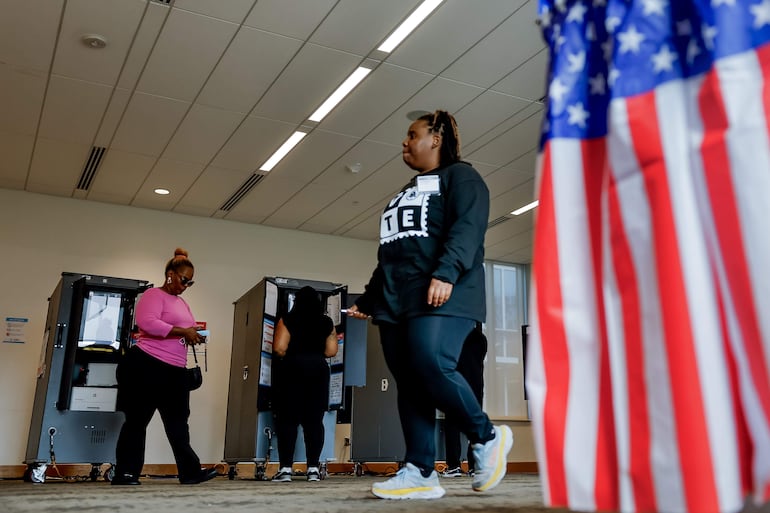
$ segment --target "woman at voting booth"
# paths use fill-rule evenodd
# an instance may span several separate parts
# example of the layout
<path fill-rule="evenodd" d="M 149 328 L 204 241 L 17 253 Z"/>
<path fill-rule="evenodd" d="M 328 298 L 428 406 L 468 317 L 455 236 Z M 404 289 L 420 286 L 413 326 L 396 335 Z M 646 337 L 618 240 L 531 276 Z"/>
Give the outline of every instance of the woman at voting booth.
<path fill-rule="evenodd" d="M 194 267 L 184 249 L 177 248 L 173 257 L 166 265 L 163 285 L 145 291 L 137 303 L 135 317 L 139 330 L 137 343 L 129 349 L 117 368 L 118 392 L 118 409 L 124 412 L 125 418 L 117 443 L 114 485 L 140 485 L 139 477 L 144 463 L 146 429 L 156 410 L 159 412 L 176 462 L 180 484 L 197 484 L 211 479 L 217 475 L 216 469 L 202 469 L 199 458 L 191 446 L 188 421 L 190 413 L 190 389 L 187 378 L 187 346 L 206 342 L 196 328 L 195 319 L 188 305 L 180 296 L 193 285 Z"/>
<path fill-rule="evenodd" d="M 326 359 L 335 356 L 338 350 L 337 335 L 332 319 L 324 313 L 324 307 L 318 292 L 310 286 L 306 286 L 297 291 L 292 309 L 279 320 L 276 326 L 273 343 L 273 354 L 281 359 L 273 363 L 273 404 L 280 464 L 279 471 L 273 476 L 272 481 L 287 482 L 292 480 L 292 467 L 298 428 L 302 425 L 306 449 L 307 481 L 320 481 L 320 458 L 324 441 L 323 417 L 328 407 L 330 374 L 329 365 Z"/>

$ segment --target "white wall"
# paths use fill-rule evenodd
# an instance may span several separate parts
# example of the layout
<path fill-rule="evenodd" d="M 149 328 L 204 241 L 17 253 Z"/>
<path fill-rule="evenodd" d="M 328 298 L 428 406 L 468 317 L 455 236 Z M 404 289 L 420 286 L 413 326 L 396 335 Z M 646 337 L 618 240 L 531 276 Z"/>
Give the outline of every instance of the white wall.
<path fill-rule="evenodd" d="M 232 328 L 233 302 L 265 276 L 280 276 L 346 283 L 350 292 L 361 292 L 376 262 L 377 243 L 183 215 L 0 189 L 0 319 L 4 331 L 6 317 L 29 318 L 24 344 L 0 343 L 0 465 L 19 465 L 24 458 L 47 308 L 47 301 L 64 271 L 146 280 L 160 285 L 164 276 L 164 267 L 177 245 L 187 249 L 196 268 L 195 285 L 183 295 L 198 319 L 207 321 L 211 334 L 208 350 L 208 369 L 203 387 L 193 393 L 190 424 L 193 445 L 204 463 L 220 462 L 223 456 Z M 148 435 L 146 463 L 173 463 L 173 457 L 156 414 Z"/>

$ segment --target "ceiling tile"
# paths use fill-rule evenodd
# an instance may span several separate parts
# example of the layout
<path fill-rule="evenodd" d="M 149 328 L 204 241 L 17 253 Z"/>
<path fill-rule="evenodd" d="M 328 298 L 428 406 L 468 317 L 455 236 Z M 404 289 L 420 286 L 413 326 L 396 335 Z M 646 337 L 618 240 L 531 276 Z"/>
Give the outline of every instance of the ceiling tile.
<path fill-rule="evenodd" d="M 0 8 L 2 12 L 0 16 L 0 62 L 9 65 L 48 72 L 56 42 L 56 36 L 64 3 L 63 0 L 40 0 L 36 1 L 22 0 L 4 0 Z"/>
<path fill-rule="evenodd" d="M 362 136 L 373 130 L 383 118 L 387 117 L 428 83 L 433 77 L 427 74 L 389 65 L 383 64 L 374 71 L 321 122 L 320 126 L 327 130 L 358 136 Z M 402 135 L 407 130 L 404 126 Z"/>
<path fill-rule="evenodd" d="M 336 188 L 331 186 L 314 184 L 310 183 L 300 190 L 264 220 L 265 224 L 278 227 L 296 229 L 300 227 L 304 221 L 310 219 L 330 203 L 330 198 L 336 197 L 338 193 Z"/>
<path fill-rule="evenodd" d="M 504 221 L 488 229 L 485 235 L 485 241 L 487 245 L 492 246 L 502 243 L 520 235 L 521 234 L 531 232 L 533 225 L 533 221 L 534 217 L 528 213 L 520 216 L 513 216 L 509 217 Z"/>
<path fill-rule="evenodd" d="M 211 2 L 211 0 L 175 0 L 173 5 L 175 9 L 181 9 L 232 22 L 241 23 L 249 12 L 257 0 L 232 0 Z"/>
<path fill-rule="evenodd" d="M 96 133 L 109 100 L 112 88 L 108 86 L 53 75 L 50 81 L 40 125 L 40 136 L 46 138 L 92 145 Z"/>
<path fill-rule="evenodd" d="M 170 7 L 148 0 L 147 7 L 137 31 L 119 77 L 117 86 L 133 90 L 144 70 L 147 60 L 157 41 L 161 30 L 171 11 Z"/>
<path fill-rule="evenodd" d="M 401 144 L 412 121 L 406 115 L 413 111 L 427 111 L 431 112 L 438 109 L 446 110 L 454 115 L 462 107 L 485 91 L 479 87 L 448 80 L 435 76 L 433 79 L 396 109 L 367 136 L 367 138 L 391 144 Z"/>
<path fill-rule="evenodd" d="M 530 181 L 534 179 L 534 166 L 531 170 L 519 171 L 509 166 L 506 166 L 484 176 L 484 180 L 489 188 L 491 197 L 495 197 L 520 185 L 525 182 Z M 518 207 L 512 204 L 509 211 L 511 211 Z"/>
<path fill-rule="evenodd" d="M 459 0 L 447 0 L 439 6 L 424 23 L 393 51 L 387 62 L 433 74 L 438 74 L 443 71 L 494 28 L 514 12 L 526 0 L 483 0 L 483 9 L 477 1 Z"/>
<path fill-rule="evenodd" d="M 300 40 L 242 26 L 195 102 L 238 112 L 249 112 L 302 45 Z"/>
<path fill-rule="evenodd" d="M 338 231 L 337 234 L 342 236 L 367 240 L 378 239 L 379 237 L 379 230 L 380 216 L 378 212 L 364 219 L 352 226 L 347 228 L 343 231 Z"/>
<path fill-rule="evenodd" d="M 89 190 L 88 199 L 126 205 L 130 204 L 142 184 L 156 162 L 156 157 L 126 152 L 115 149 L 110 149 L 105 154 L 102 162 Z"/>
<path fill-rule="evenodd" d="M 390 161 L 347 192 L 346 195 L 317 216 L 321 220 L 326 219 L 326 215 L 335 215 L 339 218 L 346 220 L 335 233 L 346 236 L 347 231 L 372 215 L 379 216 L 388 201 L 414 176 L 414 172 L 405 165 L 399 157 Z M 338 211 L 338 206 L 352 205 L 347 213 Z M 370 238 L 375 238 L 377 233 L 370 233 Z M 352 204 L 356 201 L 360 202 L 358 206 Z"/>
<path fill-rule="evenodd" d="M 478 139 L 505 121 L 510 119 L 519 112 L 528 107 L 531 103 L 511 96 L 491 91 L 487 91 L 475 98 L 455 114 L 464 148 L 463 154 L 468 154 Z"/>
<path fill-rule="evenodd" d="M 537 101 L 541 99 L 546 93 L 546 73 L 548 62 L 548 52 L 545 48 L 515 69 L 506 77 L 494 84 L 492 90 L 512 95 L 521 98 Z"/>
<path fill-rule="evenodd" d="M 0 63 L 0 132 L 34 135 L 36 133 L 47 80 L 45 75 L 41 72 Z"/>
<path fill-rule="evenodd" d="M 108 147 L 127 108 L 131 95 L 130 91 L 119 88 L 115 88 L 110 99 L 100 126 L 96 136 L 95 143 L 96 146 Z"/>
<path fill-rule="evenodd" d="M 248 116 L 231 136 L 212 162 L 212 166 L 247 171 L 253 171 L 263 164 L 282 143 L 292 134 L 297 125 L 289 124 L 254 116 Z"/>
<path fill-rule="evenodd" d="M 173 9 L 166 22 L 139 81 L 137 88 L 142 92 L 188 101 L 192 101 L 199 92 L 238 28 L 235 24 L 184 11 Z"/>
<path fill-rule="evenodd" d="M 203 165 L 164 158 L 160 158 L 157 162 L 139 189 L 131 205 L 136 206 L 169 210 L 183 198 L 189 188 L 203 170 Z M 165 188 L 171 192 L 167 195 L 159 195 L 153 192 L 157 188 Z"/>
<path fill-rule="evenodd" d="M 496 194 L 490 194 L 492 203 L 490 207 L 490 219 L 495 219 L 499 217 L 507 215 L 512 211 L 531 202 L 535 199 L 534 182 L 534 178 L 523 182 L 519 185 L 506 191 L 497 191 Z"/>
<path fill-rule="evenodd" d="M 285 180 L 291 179 L 305 183 L 312 180 L 319 175 L 343 153 L 349 149 L 357 142 L 357 138 L 316 129 L 308 134 L 289 154 L 270 171 L 270 175 L 276 175 Z"/>
<path fill-rule="evenodd" d="M 368 140 L 362 140 L 348 151 L 319 175 L 311 181 L 316 184 L 331 186 L 336 186 L 340 193 L 352 189 L 355 185 L 364 180 L 387 162 L 397 156 L 400 158 L 401 152 L 401 146 L 390 145 Z M 360 165 L 360 170 L 354 173 L 346 166 Z"/>
<path fill-rule="evenodd" d="M 174 211 L 194 215 L 210 216 L 238 189 L 252 173 L 247 171 L 219 168 L 208 166 L 190 187 L 181 200 L 175 206 Z"/>
<path fill-rule="evenodd" d="M 295 194 L 302 185 L 294 180 L 287 180 L 268 173 L 264 179 L 259 183 L 224 217 L 229 220 L 248 222 L 261 222 Z"/>
<path fill-rule="evenodd" d="M 537 148 L 540 136 L 542 121 L 540 116 L 534 115 L 514 126 L 496 138 L 479 147 L 475 148 L 468 156 L 479 161 L 500 166 L 505 165 L 524 154 L 528 153 Z"/>
<path fill-rule="evenodd" d="M 162 156 L 166 158 L 204 164 L 209 163 L 244 118 L 243 114 L 217 109 L 195 104 L 189 111 L 169 143 Z"/>
<path fill-rule="evenodd" d="M 540 36 L 539 29 L 535 23 L 536 17 L 536 9 L 535 2 L 528 2 L 514 14 L 461 57 L 442 73 L 444 77 L 484 87 L 490 87 L 502 78 L 506 76 L 508 72 L 527 60 L 542 49 L 544 45 Z M 498 51 L 502 48 L 508 48 L 507 52 Z M 489 57 L 494 54 L 494 58 Z"/>
<path fill-rule="evenodd" d="M 515 263 L 531 263 L 531 251 L 534 231 L 530 228 L 529 230 L 519 233 L 500 242 L 487 246 L 485 252 L 486 258 Z M 497 226 L 491 230 L 499 229 Z M 499 225 L 501 230 L 503 225 Z"/>
<path fill-rule="evenodd" d="M 518 125 L 525 122 L 535 120 L 542 121 L 542 105 L 538 103 L 529 103 L 526 107 L 516 112 L 501 122 L 489 128 L 479 136 L 470 141 L 466 141 L 464 145 L 464 154 L 471 156 L 478 149 L 484 146 L 499 137 L 505 134 Z M 512 160 L 519 157 L 515 155 L 512 155 Z"/>
<path fill-rule="evenodd" d="M 26 190 L 34 192 L 70 197 L 73 193 L 91 148 L 90 145 L 51 140 L 38 137 L 35 147 Z"/>
<path fill-rule="evenodd" d="M 189 103 L 147 94 L 135 93 L 132 98 L 115 135 L 112 147 L 129 152 L 159 156 L 162 152 L 189 108 Z"/>
<path fill-rule="evenodd" d="M 368 218 L 372 213 L 381 211 L 384 207 L 386 201 L 381 200 L 382 191 L 371 192 L 367 198 L 362 190 L 349 191 L 338 197 L 313 217 L 307 220 L 300 226 L 304 229 L 310 229 L 310 227 L 321 227 L 324 233 L 342 233 Z M 369 239 L 377 238 L 377 233 L 373 232 L 368 235 Z M 372 208 L 372 195 L 377 203 L 377 208 Z"/>
<path fill-rule="evenodd" d="M 148 2 L 141 0 L 68 0 L 62 23 L 53 69 L 54 74 L 105 84 L 114 85 L 117 80 L 125 59 Z M 81 40 L 85 34 L 96 34 L 105 38 L 107 42 L 106 47 L 99 49 L 89 47 Z"/>
<path fill-rule="evenodd" d="M 244 23 L 244 25 L 295 38 L 306 40 L 327 15 L 337 2 L 337 0 L 259 0 Z"/>
<path fill-rule="evenodd" d="M 252 114 L 286 122 L 300 123 L 307 119 L 356 67 L 361 61 L 361 57 L 315 45 L 305 45 L 281 74 L 253 110 Z"/>
<path fill-rule="evenodd" d="M 24 187 L 31 158 L 34 141 L 34 137 L 30 135 L 7 133 L 0 132 L 0 164 L 0 187 L 12 189 L 24 189 Z"/>
<path fill-rule="evenodd" d="M 389 0 L 385 2 L 353 0 L 340 0 L 329 15 L 312 35 L 309 40 L 310 42 L 359 55 L 367 55 L 384 41 L 422 0 Z"/>

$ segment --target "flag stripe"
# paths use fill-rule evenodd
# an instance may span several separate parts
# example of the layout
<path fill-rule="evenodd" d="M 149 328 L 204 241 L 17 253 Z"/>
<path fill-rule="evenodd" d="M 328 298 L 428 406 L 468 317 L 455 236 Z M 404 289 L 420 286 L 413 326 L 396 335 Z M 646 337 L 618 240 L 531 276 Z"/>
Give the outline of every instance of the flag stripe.
<path fill-rule="evenodd" d="M 743 340 L 749 354 L 762 354 L 762 339 L 756 309 L 752 298 L 754 294 L 749 274 L 740 221 L 738 217 L 738 209 L 725 136 L 729 125 L 723 102 L 717 73 L 711 72 L 707 74 L 699 103 L 705 128 L 705 135 L 701 149 L 712 212 L 719 212 L 713 218 L 725 267 L 728 271 L 728 280 L 738 318 Z M 750 373 L 758 390 L 770 390 L 770 381 L 763 360 L 755 358 L 748 361 Z M 766 418 L 770 420 L 770 394 L 764 394 L 760 399 L 760 404 Z"/>
<path fill-rule="evenodd" d="M 651 438 L 650 456 L 656 493 L 655 499 L 660 511 L 673 512 L 686 510 L 679 456 L 674 419 L 674 406 L 671 394 L 671 374 L 665 342 L 666 338 L 662 321 L 661 308 L 654 251 L 651 218 L 653 214 L 644 185 L 644 178 L 634 152 L 625 100 L 619 99 L 613 101 L 610 107 L 611 131 L 609 138 L 610 160 L 616 192 L 621 210 L 621 218 L 617 220 L 609 219 L 610 231 L 620 230 L 627 234 L 638 291 L 645 360 L 636 364 L 643 368 L 645 383 L 652 389 L 645 399 L 650 412 L 649 418 Z M 612 302 L 624 301 L 634 290 L 626 290 L 626 283 L 618 282 L 619 294 L 607 300 Z M 637 422 L 638 416 L 634 410 L 631 422 Z M 623 343 L 623 337 L 618 337 L 613 344 Z M 625 507 L 623 511 L 635 511 Z M 624 360 L 617 365 L 625 366 Z"/>
<path fill-rule="evenodd" d="M 565 451 L 563 456 L 567 473 L 581 472 L 580 477 L 567 481 L 567 493 L 573 503 L 581 509 L 595 509 L 596 449 L 598 441 L 599 379 L 599 347 L 596 296 L 592 274 L 592 258 L 590 244 L 586 244 L 590 237 L 588 219 L 590 207 L 586 202 L 584 170 L 586 165 L 583 161 L 584 147 L 581 141 L 563 139 L 554 141 L 552 157 L 552 181 L 555 210 L 557 245 L 562 248 L 575 248 L 571 250 L 559 252 L 558 271 L 563 309 L 562 315 L 568 350 L 567 355 L 569 362 L 568 406 L 566 412 Z"/>
<path fill-rule="evenodd" d="M 642 339 L 640 293 L 630 248 L 623 225 L 615 178 L 613 176 L 609 190 L 609 210 L 608 214 L 610 225 L 613 263 L 615 272 L 615 282 L 623 284 L 622 319 L 622 332 L 624 337 L 626 392 L 628 410 L 635 413 L 628 423 L 629 460 L 627 472 L 632 476 L 632 489 L 635 509 L 642 511 L 657 511 L 656 497 L 650 460 L 651 448 L 645 365 L 639 365 L 646 360 Z"/>
<path fill-rule="evenodd" d="M 543 422 L 541 426 L 544 442 L 542 453 L 547 462 L 548 474 L 548 486 L 551 503 L 559 505 L 567 504 L 568 500 L 564 459 L 564 436 L 566 429 L 566 414 L 570 372 L 568 361 L 564 356 L 568 351 L 564 329 L 561 320 L 563 307 L 561 299 L 552 179 L 550 143 L 545 149 L 542 159 L 543 172 L 540 184 L 540 196 L 546 204 L 539 208 L 537 225 L 533 245 L 533 260 L 538 264 L 533 266 L 533 274 L 536 280 L 536 301 L 538 316 L 538 331 L 537 336 L 542 354 L 544 380 L 547 384 L 543 401 Z"/>
<path fill-rule="evenodd" d="M 634 149 L 644 177 L 646 190 L 654 214 L 652 218 L 656 266 L 657 266 L 662 316 L 672 383 L 677 383 L 672 387 L 677 435 L 687 509 L 691 511 L 708 511 L 718 504 L 713 476 L 713 467 L 710 455 L 705 449 L 710 445 L 706 428 L 704 424 L 705 415 L 694 345 L 688 302 L 680 260 L 680 254 L 671 202 L 671 197 L 660 134 L 656 123 L 649 122 L 659 117 L 654 94 L 644 94 L 626 100 Z"/>
<path fill-rule="evenodd" d="M 588 139 L 583 144 L 582 158 L 584 179 L 585 201 L 587 208 L 589 235 L 589 245 L 591 252 L 594 295 L 592 300 L 596 306 L 596 315 L 598 326 L 596 332 L 599 343 L 599 369 L 598 428 L 597 433 L 595 482 L 594 487 L 595 505 L 598 510 L 610 510 L 618 508 L 618 467 L 613 404 L 612 397 L 612 381 L 610 369 L 610 359 L 605 316 L 602 298 L 602 223 L 600 206 L 606 167 L 606 140 L 602 138 Z"/>
<path fill-rule="evenodd" d="M 752 448 L 751 439 L 740 402 L 736 400 L 733 404 L 733 414 L 736 424 L 736 435 L 734 444 L 737 449 L 739 462 L 740 482 L 741 486 L 740 495 L 745 496 L 752 490 L 751 475 L 751 456 Z M 731 348 L 731 337 L 728 327 L 728 322 L 725 305 L 726 294 L 720 294 L 719 308 L 720 322 L 725 350 L 727 368 L 729 373 L 729 385 L 734 397 L 739 397 L 740 393 L 739 373 L 735 355 Z"/>

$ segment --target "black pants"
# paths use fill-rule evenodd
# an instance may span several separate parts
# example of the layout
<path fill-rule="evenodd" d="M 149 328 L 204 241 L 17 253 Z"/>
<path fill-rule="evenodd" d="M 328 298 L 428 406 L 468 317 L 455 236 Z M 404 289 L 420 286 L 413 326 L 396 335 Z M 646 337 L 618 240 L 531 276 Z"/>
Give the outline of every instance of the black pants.
<path fill-rule="evenodd" d="M 291 467 L 293 463 L 298 427 L 302 425 L 306 452 L 306 461 L 308 466 L 319 466 L 321 453 L 323 449 L 325 433 L 323 418 L 328 406 L 329 383 L 330 377 L 328 364 L 322 355 L 295 355 L 284 360 L 273 360 L 274 416 L 280 464 L 281 467 Z"/>
<path fill-rule="evenodd" d="M 379 328 L 383 351 L 387 365 L 397 384 L 397 405 L 406 447 L 405 461 L 425 470 L 434 469 L 436 453 L 435 440 L 436 408 L 456 418 L 460 430 L 473 442 L 485 442 L 494 437 L 493 426 L 465 378 L 457 370 L 457 363 L 465 340 L 474 327 L 475 322 L 470 319 L 446 316 L 430 315 L 408 319 L 398 324 L 380 323 Z"/>
<path fill-rule="evenodd" d="M 487 351 L 487 340 L 481 329 L 480 323 L 471 332 L 465 340 L 457 365 L 457 370 L 467 381 L 481 405 L 483 398 L 484 378 L 483 374 L 484 368 L 484 361 Z M 462 449 L 460 436 L 461 432 L 456 419 L 448 413 L 445 417 L 445 446 L 447 467 L 451 470 L 460 466 Z M 467 460 L 469 464 L 469 471 L 475 468 L 471 444 L 467 446 Z"/>
<path fill-rule="evenodd" d="M 190 413 L 189 402 L 190 394 L 185 385 L 185 369 L 167 364 L 149 355 L 137 347 L 133 347 L 127 353 L 117 368 L 118 390 L 118 409 L 124 412 L 125 418 L 118 440 L 116 450 L 116 475 L 125 474 L 140 475 L 144 462 L 146 435 L 146 429 L 156 410 L 160 413 L 164 428 L 173 452 L 178 471 L 179 479 L 194 478 L 199 474 L 201 467 L 199 458 L 191 447 L 188 421 Z"/>

